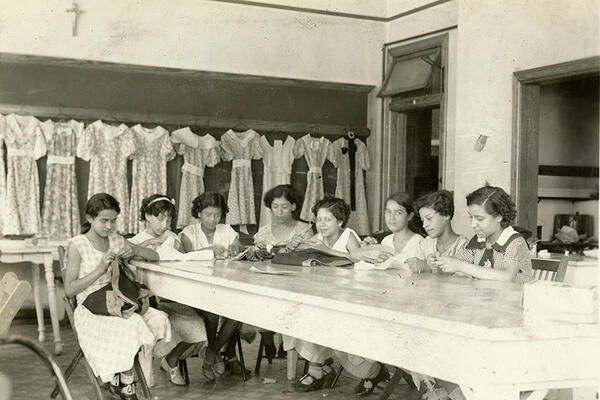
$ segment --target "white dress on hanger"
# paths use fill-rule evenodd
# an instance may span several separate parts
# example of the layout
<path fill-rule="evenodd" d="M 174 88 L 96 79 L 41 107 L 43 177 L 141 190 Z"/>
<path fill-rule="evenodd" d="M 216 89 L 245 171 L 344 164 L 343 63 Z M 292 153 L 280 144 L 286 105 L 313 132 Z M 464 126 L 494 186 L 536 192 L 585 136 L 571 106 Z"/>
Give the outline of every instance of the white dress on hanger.
<path fill-rule="evenodd" d="M 330 141 L 324 137 L 318 139 L 314 138 L 307 134 L 296 142 L 294 148 L 295 154 L 298 156 L 304 155 L 308 165 L 309 169 L 307 173 L 307 185 L 302 208 L 300 218 L 306 221 L 314 221 L 315 219 L 311 209 L 316 203 L 324 197 L 322 173 L 322 167 L 329 154 Z"/>
<path fill-rule="evenodd" d="M 43 134 L 40 128 L 40 123 L 35 117 L 10 114 L 5 119 L 4 129 L 2 136 L 7 147 L 7 169 L 4 220 L 3 235 L 14 234 L 41 234 L 40 195 L 40 190 L 37 165 L 36 160 L 40 158 L 46 154 L 46 146 Z"/>
<path fill-rule="evenodd" d="M 128 210 L 129 211 L 127 233 L 136 233 L 144 229 L 144 225 L 140 220 L 140 209 L 143 199 L 153 194 L 161 194 L 166 195 L 167 187 L 167 161 L 172 160 L 175 156 L 175 151 L 169 137 L 169 132 L 165 129 L 159 126 L 152 129 L 145 128 L 138 124 L 131 128 L 135 138 L 136 146 L 136 151 L 130 156 L 133 160 L 132 171 L 132 179 L 131 196 Z"/>
<path fill-rule="evenodd" d="M 261 200 L 261 211 L 259 225 L 262 227 L 270 224 L 271 220 L 271 213 L 264 203 L 264 196 L 266 192 L 276 186 L 290 183 L 291 177 L 292 165 L 295 158 L 294 149 L 295 139 L 288 136 L 285 141 L 275 140 L 273 146 L 269 143 L 265 136 L 260 136 L 260 145 L 263 150 L 263 162 L 264 166 L 263 173 L 263 186 Z"/>
<path fill-rule="evenodd" d="M 178 202 L 178 211 L 177 228 L 182 228 L 195 222 L 191 214 L 192 200 L 197 196 L 205 192 L 204 179 L 204 171 L 205 167 L 212 167 L 216 165 L 220 159 L 218 151 L 219 142 L 209 134 L 203 136 L 199 136 L 192 132 L 189 127 L 172 131 L 171 138 L 178 154 L 182 154 L 184 159 L 184 163 L 181 169 L 182 173 Z"/>
<path fill-rule="evenodd" d="M 228 161 L 233 160 L 232 166 L 231 179 L 229 188 L 228 201 L 229 212 L 226 217 L 227 224 L 234 225 L 240 225 L 240 229 L 243 230 L 245 225 L 256 224 L 256 214 L 254 198 L 254 191 L 251 168 L 251 159 L 260 159 L 262 156 L 262 148 L 259 143 L 259 137 L 258 133 L 251 129 L 244 132 L 236 132 L 232 130 L 228 130 L 221 138 L 221 147 L 223 151 L 223 158 Z"/>
<path fill-rule="evenodd" d="M 55 122 L 48 120 L 40 125 L 46 141 L 47 151 L 47 163 L 42 218 L 42 225 L 44 236 L 51 238 L 70 238 L 78 234 L 80 230 L 80 218 L 75 167 L 75 156 L 78 142 L 85 126 L 82 122 L 71 120 L 67 122 Z"/>
<path fill-rule="evenodd" d="M 127 160 L 135 151 L 135 139 L 131 130 L 124 123 L 117 126 L 110 125 L 98 120 L 86 127 L 77 148 L 77 156 L 90 163 L 87 199 L 97 193 L 107 193 L 113 196 L 120 204 L 121 211 L 117 219 L 117 230 L 122 233 L 126 232 L 128 224 L 128 215 L 127 208 L 129 204 L 129 194 L 127 182 Z"/>
<path fill-rule="evenodd" d="M 355 181 L 354 204 L 350 218 L 348 222 L 348 226 L 356 230 L 358 234 L 365 235 L 369 233 L 369 223 L 368 219 L 364 177 L 363 170 L 368 170 L 370 167 L 370 160 L 366 145 L 360 139 L 355 140 L 356 147 L 354 172 L 351 172 L 350 157 L 346 149 L 348 148 L 348 140 L 345 138 L 340 138 L 332 143 L 330 147 L 330 152 L 329 159 L 337 169 L 337 180 L 335 196 L 344 199 L 349 205 L 353 206 L 351 191 L 351 174 L 354 174 Z"/>

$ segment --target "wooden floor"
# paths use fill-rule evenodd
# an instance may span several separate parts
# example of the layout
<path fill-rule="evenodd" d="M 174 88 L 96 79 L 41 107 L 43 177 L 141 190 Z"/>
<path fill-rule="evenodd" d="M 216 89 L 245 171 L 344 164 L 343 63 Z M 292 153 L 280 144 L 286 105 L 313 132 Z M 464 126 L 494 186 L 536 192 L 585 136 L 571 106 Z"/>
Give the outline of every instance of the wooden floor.
<path fill-rule="evenodd" d="M 356 379 L 343 374 L 336 388 L 309 393 L 294 393 L 286 378 L 286 361 L 277 359 L 270 366 L 264 358 L 261 376 L 253 377 L 244 384 L 239 376 L 227 376 L 220 378 L 213 384 L 206 381 L 201 375 L 201 361 L 194 357 L 188 362 L 191 384 L 185 387 L 178 387 L 171 385 L 166 376 L 159 368 L 157 360 L 154 366 L 155 385 L 152 391 L 153 399 L 193 399 L 214 400 L 237 399 L 257 399 L 266 400 L 285 399 L 304 400 L 325 398 L 331 400 L 359 398 L 352 392 Z M 12 345 L 0 347 L 0 373 L 9 377 L 13 387 L 12 400 L 25 400 L 48 399 L 52 388 L 52 378 L 41 359 L 22 346 Z M 79 367 L 68 383 L 75 400 L 96 400 L 84 369 Z M 76 348 L 70 326 L 62 324 L 61 333 L 65 347 L 65 354 L 57 357 L 57 361 L 64 370 L 72 358 Z M 37 326 L 34 320 L 15 320 L 8 335 L 19 335 L 35 339 L 37 335 Z M 415 400 L 420 398 L 419 393 L 409 389 L 407 385 L 401 384 L 389 399 Z M 258 347 L 258 339 L 252 344 L 244 344 L 244 353 L 247 367 L 253 371 Z M 52 337 L 51 332 L 47 332 L 46 349 L 51 350 Z M 263 383 L 263 378 L 273 378 L 277 383 Z M 371 398 L 376 399 L 382 390 L 376 390 Z"/>

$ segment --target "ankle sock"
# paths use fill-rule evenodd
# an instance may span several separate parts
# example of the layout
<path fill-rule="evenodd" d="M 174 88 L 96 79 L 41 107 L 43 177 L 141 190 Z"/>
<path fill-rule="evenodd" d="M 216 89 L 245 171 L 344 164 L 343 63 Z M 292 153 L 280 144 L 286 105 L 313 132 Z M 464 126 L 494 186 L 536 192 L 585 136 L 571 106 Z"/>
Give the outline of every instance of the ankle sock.
<path fill-rule="evenodd" d="M 131 371 L 127 373 L 125 373 L 121 372 L 120 375 L 121 383 L 123 383 L 125 385 L 129 385 L 133 383 L 134 381 L 134 376 L 132 372 Z"/>

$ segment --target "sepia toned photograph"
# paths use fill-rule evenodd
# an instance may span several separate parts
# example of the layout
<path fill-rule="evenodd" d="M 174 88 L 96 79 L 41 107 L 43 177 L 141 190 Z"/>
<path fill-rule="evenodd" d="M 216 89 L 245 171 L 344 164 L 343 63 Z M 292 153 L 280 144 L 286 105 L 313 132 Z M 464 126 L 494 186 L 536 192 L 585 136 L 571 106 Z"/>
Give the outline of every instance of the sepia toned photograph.
<path fill-rule="evenodd" d="M 600 2 L 593 0 L 0 0 L 0 400 L 353 400 L 598 400 L 600 385 L 599 264 L 600 46 Z"/>

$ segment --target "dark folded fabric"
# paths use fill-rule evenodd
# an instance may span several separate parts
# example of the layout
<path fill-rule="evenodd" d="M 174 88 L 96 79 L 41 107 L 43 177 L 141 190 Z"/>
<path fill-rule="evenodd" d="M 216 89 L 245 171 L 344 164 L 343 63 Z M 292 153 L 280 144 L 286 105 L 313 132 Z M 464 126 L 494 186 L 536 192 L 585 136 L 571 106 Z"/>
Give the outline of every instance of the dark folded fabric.
<path fill-rule="evenodd" d="M 112 271 L 111 282 L 92 293 L 87 296 L 82 304 L 91 312 L 98 315 L 117 316 L 127 318 L 135 312 L 143 315 L 147 310 L 149 306 L 149 299 L 152 294 L 146 286 L 136 281 L 133 273 L 129 268 L 126 261 L 118 258 L 113 262 Z"/>
<path fill-rule="evenodd" d="M 354 263 L 345 257 L 333 256 L 316 249 L 302 249 L 291 251 L 293 252 L 276 254 L 271 262 L 273 263 L 286 265 L 309 266 L 316 266 L 320 265 L 325 266 L 332 266 L 341 267 L 350 266 Z"/>

